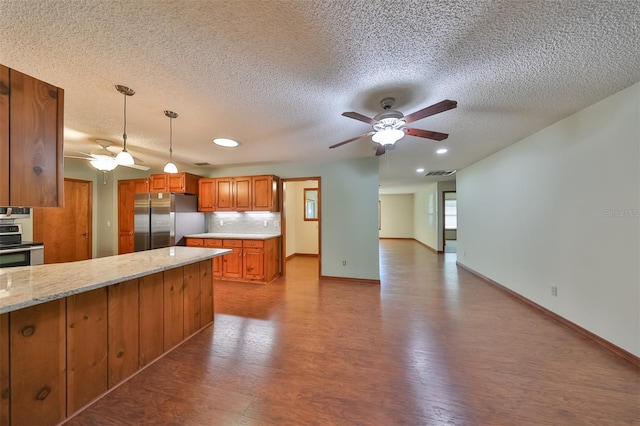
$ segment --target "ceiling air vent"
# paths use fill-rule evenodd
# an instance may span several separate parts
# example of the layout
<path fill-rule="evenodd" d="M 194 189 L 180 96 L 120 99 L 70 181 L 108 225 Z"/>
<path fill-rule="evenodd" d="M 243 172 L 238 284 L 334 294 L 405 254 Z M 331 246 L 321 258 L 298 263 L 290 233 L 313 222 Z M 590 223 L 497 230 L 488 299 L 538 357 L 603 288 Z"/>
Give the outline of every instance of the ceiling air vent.
<path fill-rule="evenodd" d="M 456 173 L 457 170 L 438 170 L 436 171 L 429 171 L 424 174 L 425 177 L 434 176 L 438 176 L 442 177 L 449 176 L 455 173 Z"/>
<path fill-rule="evenodd" d="M 205 162 L 201 162 L 197 163 L 194 163 L 195 166 L 209 166 L 212 164 Z"/>

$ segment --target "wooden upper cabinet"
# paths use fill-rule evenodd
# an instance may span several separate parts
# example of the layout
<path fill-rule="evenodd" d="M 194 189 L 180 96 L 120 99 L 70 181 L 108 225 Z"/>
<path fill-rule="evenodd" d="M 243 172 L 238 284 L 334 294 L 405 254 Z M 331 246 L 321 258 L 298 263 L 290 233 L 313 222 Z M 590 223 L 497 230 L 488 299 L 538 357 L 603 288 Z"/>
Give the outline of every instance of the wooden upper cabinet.
<path fill-rule="evenodd" d="M 198 195 L 198 184 L 199 176 L 184 172 L 180 173 L 170 174 L 152 174 L 150 180 L 150 192 L 156 193 L 165 192 L 191 194 Z"/>
<path fill-rule="evenodd" d="M 198 184 L 199 187 L 198 192 L 198 211 L 203 212 L 213 212 L 215 208 L 215 178 L 200 178 Z"/>
<path fill-rule="evenodd" d="M 252 177 L 235 177 L 234 180 L 234 196 L 233 196 L 235 208 L 233 209 L 236 211 L 248 211 L 252 210 Z"/>
<path fill-rule="evenodd" d="M 58 207 L 63 205 L 63 120 L 64 90 L 19 72 L 0 65 L 0 205 L 40 207 Z"/>
<path fill-rule="evenodd" d="M 215 178 L 215 211 L 233 211 L 235 207 L 233 203 L 233 178 Z"/>
<path fill-rule="evenodd" d="M 278 194 L 279 178 L 271 175 L 267 175 L 263 176 L 252 176 L 252 192 L 253 196 L 252 209 L 254 211 L 269 211 L 274 212 L 279 211 L 279 203 Z"/>
<path fill-rule="evenodd" d="M 150 184 L 149 179 L 145 178 L 140 178 L 138 179 L 132 179 L 134 186 L 134 190 L 135 194 L 144 193 L 149 193 L 149 186 Z"/>

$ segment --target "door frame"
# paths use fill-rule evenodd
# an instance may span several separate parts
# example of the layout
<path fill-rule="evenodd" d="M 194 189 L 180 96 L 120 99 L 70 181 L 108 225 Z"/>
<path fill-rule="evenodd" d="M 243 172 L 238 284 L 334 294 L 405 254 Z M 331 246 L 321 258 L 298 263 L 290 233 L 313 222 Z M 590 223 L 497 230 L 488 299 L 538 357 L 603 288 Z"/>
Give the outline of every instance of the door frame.
<path fill-rule="evenodd" d="M 449 193 L 456 193 L 456 202 L 457 200 L 457 191 L 455 190 L 448 190 L 446 191 L 442 191 L 442 214 L 441 218 L 442 222 L 442 249 L 443 253 L 445 252 L 446 242 L 446 237 L 445 232 L 446 234 L 445 221 L 445 206 L 446 194 Z M 456 229 L 456 235 L 457 233 L 457 227 Z M 457 215 L 457 210 L 456 212 L 456 217 Z"/>
<path fill-rule="evenodd" d="M 322 203 L 321 176 L 313 176 L 311 177 L 281 178 L 280 183 L 279 190 L 282 195 L 279 199 L 281 216 L 281 239 L 280 250 L 281 254 L 280 258 L 281 266 L 281 276 L 286 276 L 286 216 L 285 203 L 286 199 L 285 186 L 286 182 L 317 181 L 318 199 L 318 277 L 322 277 L 322 264 L 321 260 L 322 252 L 322 234 L 321 230 L 322 226 Z"/>

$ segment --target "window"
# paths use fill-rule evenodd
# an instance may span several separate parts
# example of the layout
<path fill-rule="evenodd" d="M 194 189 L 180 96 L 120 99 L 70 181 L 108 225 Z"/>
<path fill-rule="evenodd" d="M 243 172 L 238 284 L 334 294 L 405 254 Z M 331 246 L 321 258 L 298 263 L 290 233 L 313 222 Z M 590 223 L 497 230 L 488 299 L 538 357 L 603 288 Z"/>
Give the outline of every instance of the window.
<path fill-rule="evenodd" d="M 457 200 L 445 199 L 444 218 L 445 229 L 457 229 Z"/>

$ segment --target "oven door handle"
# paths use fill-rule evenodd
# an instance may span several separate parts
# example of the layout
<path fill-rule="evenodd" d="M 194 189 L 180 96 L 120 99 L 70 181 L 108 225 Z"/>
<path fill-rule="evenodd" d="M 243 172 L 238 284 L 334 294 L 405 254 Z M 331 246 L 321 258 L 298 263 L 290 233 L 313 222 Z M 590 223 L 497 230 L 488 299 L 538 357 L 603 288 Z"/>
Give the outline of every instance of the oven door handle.
<path fill-rule="evenodd" d="M 41 246 L 32 246 L 19 248 L 9 249 L 0 249 L 0 255 L 10 253 L 22 252 L 27 251 L 31 251 L 36 250 L 43 249 L 44 246 L 40 245 Z"/>

